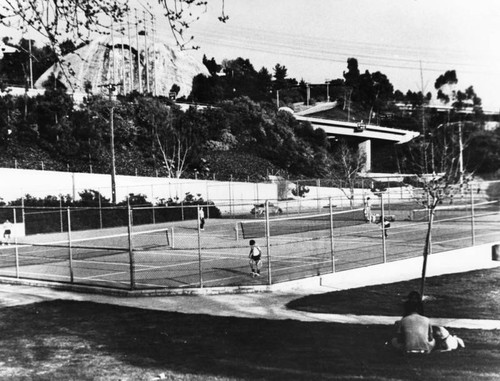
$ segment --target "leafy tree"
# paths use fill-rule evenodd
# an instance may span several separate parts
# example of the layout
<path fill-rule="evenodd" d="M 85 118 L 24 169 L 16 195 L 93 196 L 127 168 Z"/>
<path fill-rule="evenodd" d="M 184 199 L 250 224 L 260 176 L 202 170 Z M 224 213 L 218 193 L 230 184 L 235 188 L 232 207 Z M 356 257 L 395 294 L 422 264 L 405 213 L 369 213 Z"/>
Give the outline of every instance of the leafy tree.
<path fill-rule="evenodd" d="M 455 70 L 449 70 L 444 73 L 437 78 L 434 85 L 435 89 L 438 90 L 437 98 L 441 100 L 445 103 L 448 103 L 455 98 L 455 92 L 454 87 L 458 82 L 457 76 Z"/>
<path fill-rule="evenodd" d="M 345 80 L 345 85 L 353 89 L 352 100 L 356 101 L 358 97 L 358 93 L 360 77 L 360 72 L 358 66 L 358 62 L 356 58 L 347 58 L 347 72 L 345 71 L 343 72 L 343 76 Z"/>
<path fill-rule="evenodd" d="M 79 191 L 80 200 L 75 202 L 75 206 L 98 207 L 107 206 L 111 206 L 110 200 L 102 196 L 100 192 L 90 189 L 86 189 L 80 193 Z"/>
<path fill-rule="evenodd" d="M 210 74 L 210 75 L 214 76 L 218 74 L 222 69 L 222 66 L 218 64 L 217 63 L 213 57 L 209 60 L 207 59 L 206 55 L 203 55 L 202 62 L 208 70 Z"/>
<path fill-rule="evenodd" d="M 470 141 L 467 147 L 465 147 L 465 155 L 467 163 L 472 172 L 476 172 L 481 174 L 486 173 L 493 173 L 500 168 L 500 132 L 498 129 L 494 131 L 476 131 L 471 134 Z"/>
<path fill-rule="evenodd" d="M 193 78 L 192 90 L 189 97 L 192 101 L 197 102 L 216 104 L 224 99 L 225 89 L 225 83 L 218 76 L 206 77 L 205 75 L 199 74 Z"/>
<path fill-rule="evenodd" d="M 259 100 L 268 100 L 272 95 L 272 86 L 273 88 L 272 80 L 272 76 L 270 72 L 263 66 L 259 71 L 256 76 L 256 84 L 258 95 Z"/>
<path fill-rule="evenodd" d="M 278 62 L 273 69 L 274 71 L 275 85 L 275 89 L 278 90 L 285 88 L 286 88 L 286 83 L 287 73 L 288 69 L 283 65 L 280 65 Z"/>

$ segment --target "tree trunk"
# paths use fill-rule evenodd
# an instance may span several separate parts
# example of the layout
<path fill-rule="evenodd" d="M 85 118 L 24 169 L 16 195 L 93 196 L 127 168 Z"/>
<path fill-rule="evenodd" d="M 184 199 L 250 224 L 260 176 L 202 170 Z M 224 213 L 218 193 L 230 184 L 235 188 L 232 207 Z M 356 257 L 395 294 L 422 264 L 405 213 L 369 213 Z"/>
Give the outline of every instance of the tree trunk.
<path fill-rule="evenodd" d="M 434 217 L 434 213 L 435 211 L 433 207 L 429 214 L 428 228 L 426 236 L 425 245 L 423 253 L 423 263 L 421 281 L 420 289 L 420 293 L 423 299 L 425 288 L 426 272 L 428 255 L 430 255 L 432 251 L 432 229 Z"/>

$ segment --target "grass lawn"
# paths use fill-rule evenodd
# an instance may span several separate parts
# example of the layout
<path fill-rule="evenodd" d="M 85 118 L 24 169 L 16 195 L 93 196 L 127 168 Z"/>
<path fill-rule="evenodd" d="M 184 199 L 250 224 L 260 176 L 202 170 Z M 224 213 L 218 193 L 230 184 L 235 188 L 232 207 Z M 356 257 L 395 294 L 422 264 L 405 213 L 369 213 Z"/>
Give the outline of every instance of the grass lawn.
<path fill-rule="evenodd" d="M 383 344 L 392 334 L 393 326 L 371 326 L 235 318 L 153 311 L 93 303 L 61 300 L 0 309 L 0 380 L 151 380 L 161 373 L 169 380 L 469 380 L 500 380 L 500 332 L 462 329 L 452 331 L 464 339 L 467 348 L 458 351 L 411 357 L 396 354 L 386 349 Z M 429 316 L 477 317 L 499 319 L 500 303 L 499 287 L 500 269 L 494 269 L 429 278 L 426 311 Z M 315 311 L 399 315 L 400 302 L 418 283 L 400 282 L 392 285 L 375 286 L 303 298 L 291 303 L 289 307 Z"/>
<path fill-rule="evenodd" d="M 490 269 L 432 277 L 426 278 L 424 297 L 425 314 L 430 317 L 482 319 L 500 319 L 500 267 Z M 289 303 L 288 308 L 311 312 L 323 313 L 360 314 L 397 316 L 403 313 L 403 302 L 411 290 L 420 290 L 420 279 L 365 287 L 344 291 L 313 295 L 298 299 Z"/>

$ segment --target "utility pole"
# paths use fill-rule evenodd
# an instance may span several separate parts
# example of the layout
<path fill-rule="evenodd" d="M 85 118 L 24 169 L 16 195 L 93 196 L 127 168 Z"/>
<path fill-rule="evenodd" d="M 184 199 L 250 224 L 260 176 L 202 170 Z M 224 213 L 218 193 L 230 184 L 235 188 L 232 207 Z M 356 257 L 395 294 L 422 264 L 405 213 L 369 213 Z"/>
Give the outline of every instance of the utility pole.
<path fill-rule="evenodd" d="M 145 53 L 146 81 L 146 93 L 150 93 L 150 85 L 149 60 L 149 52 L 148 33 L 146 19 L 146 13 L 144 10 L 143 13 L 144 33 Z"/>
<path fill-rule="evenodd" d="M 116 205 L 116 171 L 115 158 L 114 135 L 114 93 L 117 86 L 122 86 L 122 83 L 109 83 L 107 84 L 101 85 L 98 87 L 105 87 L 109 91 L 110 111 L 110 118 L 109 122 L 110 126 L 110 138 L 111 160 L 111 185 L 112 203 Z"/>
<path fill-rule="evenodd" d="M 136 21 L 135 25 L 136 29 L 136 39 L 137 61 L 138 81 L 138 85 L 139 93 L 142 94 L 142 75 L 141 71 L 140 52 L 139 38 L 138 29 L 138 25 L 140 21 L 139 20 L 137 14 L 137 9 L 135 12 L 135 17 Z"/>
<path fill-rule="evenodd" d="M 156 53 L 156 20 L 155 16 L 151 14 L 152 31 L 153 47 L 153 56 L 152 60 L 153 70 L 153 85 L 154 93 L 153 91 L 154 96 L 157 96 L 157 74 Z"/>
<path fill-rule="evenodd" d="M 132 46 L 130 30 L 131 29 L 130 22 L 130 12 L 127 12 L 127 20 L 128 42 L 128 64 L 129 68 L 128 89 L 129 94 L 133 91 L 134 79 L 133 61 L 132 54 Z"/>
<path fill-rule="evenodd" d="M 32 42 L 30 38 L 28 39 L 29 45 L 29 64 L 30 82 L 30 88 L 32 89 L 34 88 L 33 79 L 33 71 L 32 52 Z"/>
<path fill-rule="evenodd" d="M 464 176 L 463 157 L 463 144 L 462 125 L 462 121 L 458 122 L 459 142 L 459 163 L 460 183 L 460 188 L 461 194 L 463 191 Z"/>

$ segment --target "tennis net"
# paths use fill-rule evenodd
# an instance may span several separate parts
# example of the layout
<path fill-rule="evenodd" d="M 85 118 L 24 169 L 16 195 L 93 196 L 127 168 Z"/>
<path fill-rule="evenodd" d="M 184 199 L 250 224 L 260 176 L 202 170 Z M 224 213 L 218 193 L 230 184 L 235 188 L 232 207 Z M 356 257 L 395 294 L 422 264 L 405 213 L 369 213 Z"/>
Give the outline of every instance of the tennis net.
<path fill-rule="evenodd" d="M 471 204 L 461 204 L 463 205 L 441 206 L 437 207 L 434 212 L 434 221 L 457 221 L 472 217 L 473 212 Z M 493 213 L 497 213 L 498 209 L 498 204 L 497 200 L 492 202 L 485 202 L 474 204 L 474 214 L 482 213 L 481 214 L 490 212 Z M 429 221 L 429 209 L 415 209 L 411 211 L 411 219 L 414 221 Z"/>
<path fill-rule="evenodd" d="M 316 231 L 333 229 L 361 224 L 365 224 L 365 219 L 362 208 L 331 213 L 275 218 L 269 220 L 269 236 L 288 235 Z M 266 220 L 258 220 L 256 221 L 244 221 L 240 222 L 241 230 L 245 239 L 252 238 L 266 237 Z"/>
<path fill-rule="evenodd" d="M 111 256 L 124 253 L 128 253 L 130 249 L 142 251 L 161 250 L 169 247 L 170 241 L 167 228 L 150 230 L 104 235 L 99 236 L 93 231 L 87 231 L 86 234 L 94 234 L 94 236 L 75 239 L 41 242 L 40 237 L 38 242 L 29 241 L 26 239 L 10 245 L 1 247 L 0 266 L 4 267 L 11 263 L 13 257 L 17 255 L 19 260 L 19 265 L 31 265 L 64 261 L 68 261 L 70 257 L 74 260 L 86 260 L 99 257 Z"/>

